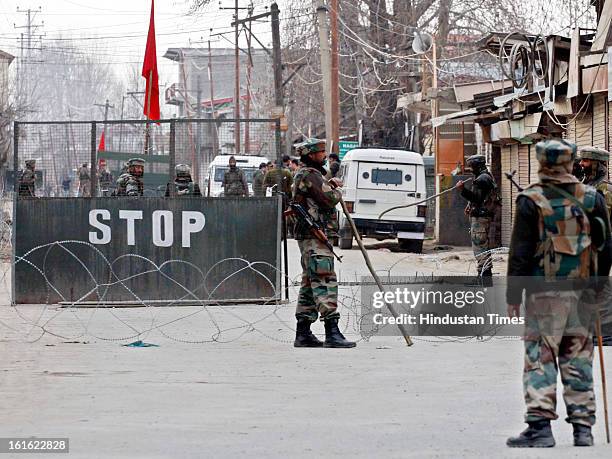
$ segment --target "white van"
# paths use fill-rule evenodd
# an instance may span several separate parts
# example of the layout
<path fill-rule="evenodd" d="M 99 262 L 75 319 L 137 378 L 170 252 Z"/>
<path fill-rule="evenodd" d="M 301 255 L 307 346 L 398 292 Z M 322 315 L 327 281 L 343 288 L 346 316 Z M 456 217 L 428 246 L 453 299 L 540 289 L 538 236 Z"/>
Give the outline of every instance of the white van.
<path fill-rule="evenodd" d="M 225 172 L 229 170 L 229 158 L 233 155 L 220 155 L 215 157 L 209 166 L 204 185 L 205 196 L 216 197 L 223 196 L 223 190 L 222 183 Z M 262 156 L 240 155 L 234 155 L 238 168 L 242 169 L 247 180 L 251 196 L 253 192 L 252 186 L 254 173 L 259 169 L 260 164 L 269 162 L 268 158 Z"/>
<path fill-rule="evenodd" d="M 392 211 L 384 215 L 382 220 L 378 220 L 379 214 L 392 207 L 416 202 L 426 198 L 426 187 L 424 163 L 421 155 L 407 150 L 370 147 L 361 147 L 349 151 L 342 160 L 338 178 L 344 181 L 343 197 L 360 234 L 380 240 L 392 238 L 397 238 L 401 249 L 412 252 L 421 252 L 423 244 L 427 209 L 426 203 Z M 339 220 L 340 230 L 339 246 L 343 249 L 351 249 L 353 236 L 345 216 L 340 208 Z"/>

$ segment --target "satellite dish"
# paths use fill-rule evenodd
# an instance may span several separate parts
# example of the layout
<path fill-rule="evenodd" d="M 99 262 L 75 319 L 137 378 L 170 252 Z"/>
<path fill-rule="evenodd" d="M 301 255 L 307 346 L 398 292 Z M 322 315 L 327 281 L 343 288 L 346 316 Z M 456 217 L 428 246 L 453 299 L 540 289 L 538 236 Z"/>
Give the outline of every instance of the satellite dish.
<path fill-rule="evenodd" d="M 428 52 L 431 48 L 433 43 L 433 39 L 431 35 L 425 32 L 421 32 L 417 31 L 415 34 L 412 44 L 413 51 L 417 54 L 423 54 Z"/>

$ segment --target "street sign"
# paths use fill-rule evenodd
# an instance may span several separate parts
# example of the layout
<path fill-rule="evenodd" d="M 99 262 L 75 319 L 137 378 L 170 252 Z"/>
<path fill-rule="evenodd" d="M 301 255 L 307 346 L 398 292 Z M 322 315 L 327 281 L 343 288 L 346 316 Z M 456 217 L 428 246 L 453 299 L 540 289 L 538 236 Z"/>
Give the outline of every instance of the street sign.
<path fill-rule="evenodd" d="M 339 141 L 338 145 L 339 147 L 339 157 L 341 161 L 349 150 L 356 148 L 360 144 L 356 141 Z"/>

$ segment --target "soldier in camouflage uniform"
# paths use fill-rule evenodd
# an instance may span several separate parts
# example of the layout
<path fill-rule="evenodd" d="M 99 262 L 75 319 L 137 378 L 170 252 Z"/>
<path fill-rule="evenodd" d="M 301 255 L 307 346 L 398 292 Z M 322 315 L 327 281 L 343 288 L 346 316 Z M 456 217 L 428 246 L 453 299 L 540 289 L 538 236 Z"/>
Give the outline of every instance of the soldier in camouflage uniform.
<path fill-rule="evenodd" d="M 466 188 L 461 180 L 457 184 L 457 188 L 461 191 L 461 195 L 469 202 L 465 212 L 470 216 L 470 230 L 472 247 L 477 263 L 478 276 L 487 277 L 492 277 L 492 259 L 489 251 L 493 248 L 489 238 L 489 232 L 492 220 L 495 216 L 496 207 L 499 203 L 499 195 L 496 182 L 486 167 L 485 157 L 481 155 L 473 155 L 468 158 L 466 162 L 471 169 L 474 177 L 471 189 Z"/>
<path fill-rule="evenodd" d="M 291 173 L 288 168 L 283 167 L 281 162 L 278 167 L 274 167 L 266 173 L 264 178 L 263 185 L 263 189 L 271 188 L 276 185 L 278 190 L 286 194 L 286 195 L 290 195 L 292 191 L 293 177 Z"/>
<path fill-rule="evenodd" d="M 35 197 L 35 188 L 36 176 L 35 172 L 36 160 L 26 160 L 25 163 L 26 169 L 21 171 L 18 182 L 18 195 L 21 197 Z"/>
<path fill-rule="evenodd" d="M 609 161 L 609 153 L 605 150 L 594 147 L 582 147 L 579 152 L 580 158 L 580 165 L 582 168 L 584 176 L 582 183 L 594 187 L 604 198 L 609 211 L 612 210 L 612 186 L 608 180 L 608 170 L 607 165 Z"/>
<path fill-rule="evenodd" d="M 113 177 L 110 171 L 106 167 L 106 162 L 101 161 L 99 164 L 98 179 L 100 187 L 100 192 L 99 190 L 101 196 L 109 196 L 110 192 L 110 188 L 113 181 Z"/>
<path fill-rule="evenodd" d="M 609 152 L 605 150 L 594 147 L 583 147 L 579 148 L 580 164 L 583 174 L 582 183 L 592 186 L 604 197 L 609 213 L 612 219 L 612 185 L 608 180 L 608 172 Z M 601 316 L 602 326 L 607 335 L 612 327 L 612 311 L 610 311 L 610 307 L 607 303 L 601 311 Z M 612 336 L 602 336 L 603 346 L 612 346 Z"/>
<path fill-rule="evenodd" d="M 78 170 L 79 184 L 79 188 L 78 197 L 91 197 L 91 180 L 90 171 L 86 162 Z"/>
<path fill-rule="evenodd" d="M 224 191 L 224 196 L 245 197 L 249 196 L 248 184 L 243 171 L 237 167 L 236 159 L 232 155 L 229 159 L 229 170 L 225 172 L 222 184 Z"/>
<path fill-rule="evenodd" d="M 175 169 L 174 196 L 202 196 L 199 185 L 193 182 L 191 175 L 191 170 L 189 166 L 185 164 L 179 164 L 175 166 Z M 171 193 L 172 184 L 168 183 L 166 187 L 165 197 L 169 197 Z"/>
<path fill-rule="evenodd" d="M 303 271 L 296 312 L 297 326 L 294 347 L 321 347 L 346 348 L 355 347 L 355 343 L 346 340 L 338 328 L 339 315 L 337 308 L 338 285 L 334 268 L 334 257 L 328 247 L 312 235 L 305 226 L 298 220 L 293 231 L 301 252 L 301 263 Z M 325 142 L 313 141 L 302 145 L 299 150 L 304 166 L 297 172 L 293 186 L 293 200 L 304 208 L 314 220 L 320 224 L 329 238 L 337 236 L 338 225 L 335 207 L 342 197 L 339 188 L 343 183 L 338 179 L 324 180 Z M 325 343 L 320 342 L 310 331 L 311 324 L 316 321 L 319 315 L 324 322 L 326 335 Z"/>
<path fill-rule="evenodd" d="M 586 325 L 582 314 L 592 315 L 581 300 L 581 292 L 572 287 L 574 281 L 609 275 L 612 247 L 609 218 L 604 199 L 594 188 L 582 184 L 571 174 L 576 150 L 575 145 L 563 140 L 550 140 L 536 144 L 536 154 L 540 165 L 538 182 L 531 185 L 518 196 L 508 264 L 509 283 L 507 291 L 508 315 L 519 316 L 524 284 L 519 276 L 533 276 L 543 278 L 527 288 L 525 314 L 525 354 L 523 378 L 524 396 L 527 410 L 525 418 L 528 428 L 518 436 L 506 440 L 509 447 L 551 447 L 555 445 L 549 421 L 559 418 L 556 412 L 556 381 L 559 372 L 564 387 L 563 394 L 567 410 L 567 422 L 572 423 L 574 430 L 574 445 L 590 447 L 593 443 L 591 428 L 595 421 L 595 403 L 592 372 L 593 346 L 591 327 Z M 546 287 L 546 281 L 556 281 L 553 287 Z"/>
<path fill-rule="evenodd" d="M 144 184 L 143 180 L 145 160 L 138 158 L 131 158 L 126 164 L 127 168 L 127 172 L 122 173 L 117 182 L 116 196 L 143 196 L 144 192 Z"/>
<path fill-rule="evenodd" d="M 259 166 L 259 169 L 254 173 L 253 180 L 253 197 L 265 197 L 265 190 L 263 186 L 264 177 L 265 177 L 267 169 L 267 164 L 262 162 Z"/>

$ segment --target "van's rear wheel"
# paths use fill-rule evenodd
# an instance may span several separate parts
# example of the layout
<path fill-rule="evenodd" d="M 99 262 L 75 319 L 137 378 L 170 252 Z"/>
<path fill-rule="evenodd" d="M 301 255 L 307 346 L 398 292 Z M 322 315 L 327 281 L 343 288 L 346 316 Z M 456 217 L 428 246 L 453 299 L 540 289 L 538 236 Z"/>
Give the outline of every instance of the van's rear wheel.
<path fill-rule="evenodd" d="M 414 253 L 421 253 L 423 246 L 423 240 L 400 239 L 398 240 L 400 249 L 403 251 Z"/>
<path fill-rule="evenodd" d="M 344 238 L 345 237 L 340 237 L 338 241 L 339 248 L 344 250 L 348 250 L 352 248 L 353 237 L 351 236 Z"/>

